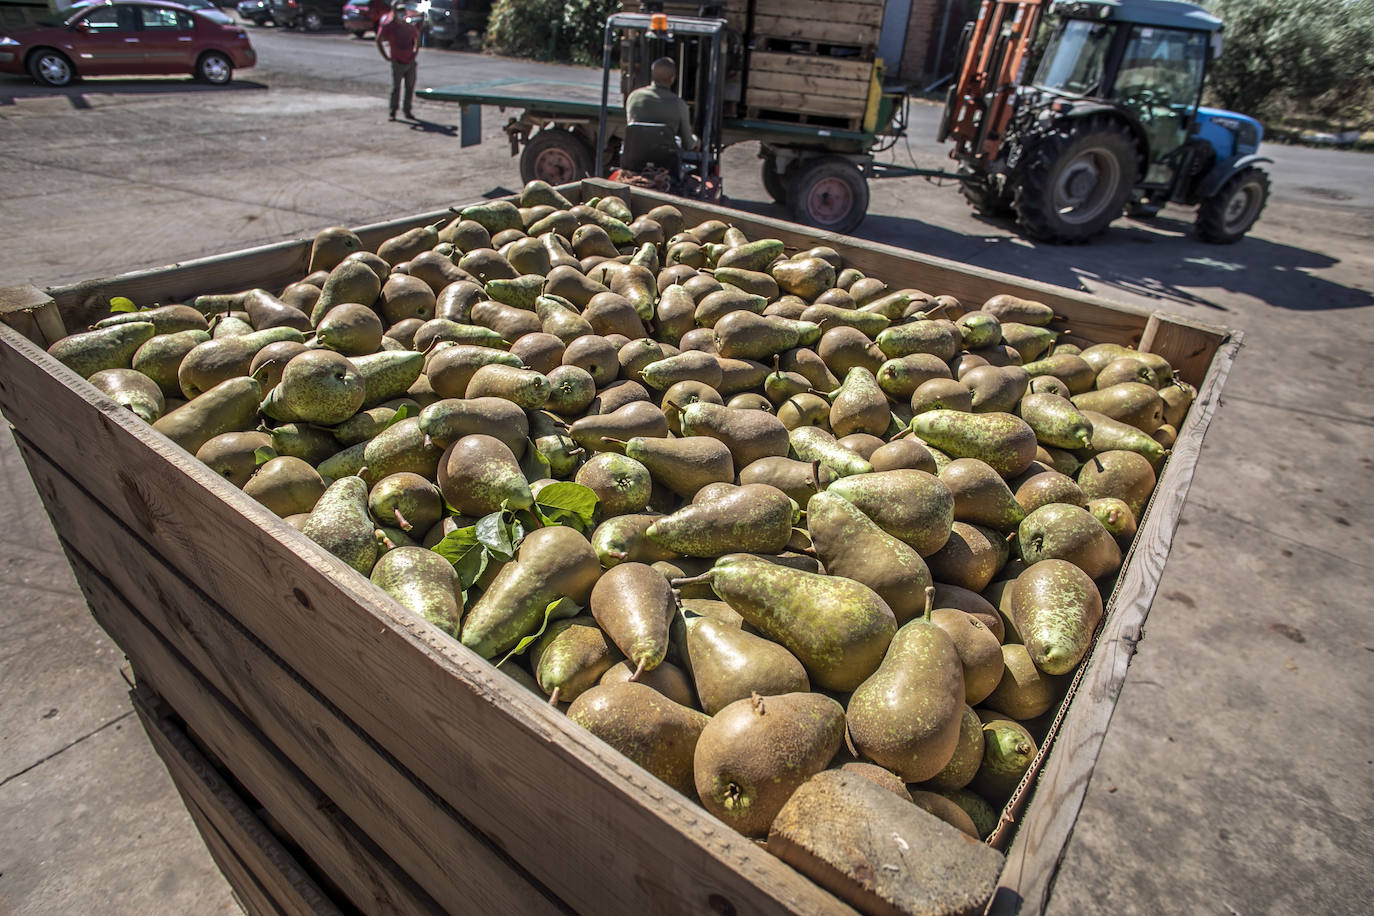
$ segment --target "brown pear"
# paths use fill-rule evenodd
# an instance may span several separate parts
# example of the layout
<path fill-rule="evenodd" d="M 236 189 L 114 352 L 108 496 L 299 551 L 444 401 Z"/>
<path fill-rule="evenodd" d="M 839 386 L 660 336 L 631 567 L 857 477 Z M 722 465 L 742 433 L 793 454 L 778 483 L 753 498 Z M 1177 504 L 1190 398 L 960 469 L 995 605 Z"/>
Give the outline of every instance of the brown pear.
<path fill-rule="evenodd" d="M 702 708 L 709 715 L 714 715 L 732 703 L 756 693 L 766 696 L 794 692 L 805 692 L 811 689 L 806 672 L 800 661 L 781 645 L 718 619 L 694 614 L 686 617 L 684 624 L 684 660 L 692 676 Z M 714 602 L 723 606 L 722 610 L 729 610 L 729 604 Z M 692 599 L 700 605 L 702 599 Z"/>
<path fill-rule="evenodd" d="M 617 565 L 603 574 L 593 588 L 590 600 L 590 611 L 597 622 L 629 660 L 636 666 L 634 680 L 641 672 L 653 670 L 663 661 L 668 647 L 669 625 L 676 611 L 676 603 L 670 585 L 659 573 L 646 564 L 630 562 Z"/>
<path fill-rule="evenodd" d="M 939 473 L 939 478 L 950 490 L 954 497 L 954 519 L 1007 532 L 1015 530 L 1025 516 L 1025 511 L 1018 503 L 1004 479 L 986 463 L 977 458 L 958 458 L 948 463 Z"/>
<path fill-rule="evenodd" d="M 649 686 L 636 683 L 603 683 L 584 692 L 573 701 L 567 712 L 568 718 L 588 730 L 677 791 L 690 797 L 696 792 L 693 775 L 695 751 L 700 735 L 710 720 L 708 716 L 671 700 Z"/>

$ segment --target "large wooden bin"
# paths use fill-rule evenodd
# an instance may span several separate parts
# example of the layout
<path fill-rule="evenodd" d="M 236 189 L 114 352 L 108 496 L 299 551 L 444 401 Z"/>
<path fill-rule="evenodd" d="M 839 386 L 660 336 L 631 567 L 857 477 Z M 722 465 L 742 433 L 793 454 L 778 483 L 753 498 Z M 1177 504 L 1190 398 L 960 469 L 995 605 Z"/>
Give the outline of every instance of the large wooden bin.
<path fill-rule="evenodd" d="M 87 326 L 116 294 L 144 303 L 182 301 L 197 293 L 282 285 L 303 274 L 310 242 L 299 240 L 43 292 L 28 288 L 0 290 L 0 403 L 96 619 L 125 652 L 146 694 L 138 709 L 224 870 L 251 911 L 379 911 L 792 914 L 850 912 L 845 904 L 678 795 L 446 636 L 403 610 L 367 581 L 45 354 L 44 345 L 67 329 Z M 1007 864 L 992 909 L 1037 912 L 1075 820 L 1135 643 L 1158 582 L 1203 438 L 1240 340 L 1238 334 L 903 250 L 810 231 L 791 224 L 596 181 L 563 188 L 572 200 L 617 193 L 638 213 L 671 201 L 692 220 L 720 217 L 754 238 L 775 237 L 798 249 L 826 243 L 870 276 L 975 303 L 1006 291 L 1050 303 L 1077 335 L 1163 354 L 1199 391 L 1111 600 L 1100 636 L 1054 726 L 1058 735 L 1006 813 L 995 841 L 1007 849 Z M 214 800 L 232 791 L 288 841 L 268 855 L 258 832 L 232 829 Z M 192 781 L 169 731 L 187 736 L 224 771 L 219 792 Z M 358 230 L 368 245 L 446 215 L 430 213 Z"/>

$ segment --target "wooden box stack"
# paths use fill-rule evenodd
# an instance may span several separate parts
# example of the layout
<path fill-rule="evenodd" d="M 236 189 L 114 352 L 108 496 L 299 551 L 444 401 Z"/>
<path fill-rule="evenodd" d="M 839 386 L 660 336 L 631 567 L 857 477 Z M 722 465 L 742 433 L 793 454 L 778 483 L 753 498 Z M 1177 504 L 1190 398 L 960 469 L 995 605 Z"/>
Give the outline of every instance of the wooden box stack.
<path fill-rule="evenodd" d="M 45 291 L 24 287 L 0 290 L 0 403 L 94 616 L 128 656 L 137 681 L 134 705 L 213 854 L 250 912 L 850 913 L 849 906 L 672 791 L 440 631 L 407 613 L 369 582 L 47 355 L 46 344 L 101 315 L 114 295 L 164 303 L 250 284 L 276 288 L 304 274 L 310 242 L 301 240 Z M 1163 354 L 1199 390 L 1110 601 L 1089 661 L 1079 671 L 1034 764 L 990 841 L 1007 853 L 994 907 L 1039 913 L 1080 805 L 1135 643 L 1157 586 L 1204 437 L 1240 336 L 1166 315 L 1128 310 L 1078 293 L 973 267 L 624 186 L 591 180 L 560 189 L 573 201 L 618 194 L 637 215 L 671 202 L 692 222 L 725 219 L 753 238 L 776 238 L 797 250 L 827 244 L 868 275 L 978 303 L 999 292 L 1045 301 L 1077 335 Z M 447 215 L 429 213 L 358 230 L 367 246 Z"/>

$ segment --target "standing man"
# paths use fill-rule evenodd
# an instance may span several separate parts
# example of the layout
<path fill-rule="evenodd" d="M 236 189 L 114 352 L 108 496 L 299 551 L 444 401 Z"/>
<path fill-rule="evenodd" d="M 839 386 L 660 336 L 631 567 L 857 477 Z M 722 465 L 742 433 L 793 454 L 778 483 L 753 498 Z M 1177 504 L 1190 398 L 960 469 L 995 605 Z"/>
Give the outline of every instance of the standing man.
<path fill-rule="evenodd" d="M 393 0 L 391 6 L 392 14 L 383 20 L 376 33 L 376 46 L 381 56 L 391 62 L 392 76 L 392 88 L 390 98 L 390 120 L 395 120 L 403 81 L 404 85 L 404 103 L 403 110 L 405 118 L 413 119 L 412 102 L 417 70 L 417 59 L 420 42 L 420 30 L 405 20 L 405 0 Z M 389 55 L 384 43 L 391 49 Z"/>
<path fill-rule="evenodd" d="M 698 140 L 692 132 L 690 112 L 687 105 L 672 89 L 676 75 L 676 63 L 672 58 L 664 57 L 654 61 L 651 66 L 652 85 L 637 89 L 630 94 L 626 102 L 626 114 L 628 122 L 641 122 L 665 124 L 675 129 L 684 150 L 695 149 Z"/>

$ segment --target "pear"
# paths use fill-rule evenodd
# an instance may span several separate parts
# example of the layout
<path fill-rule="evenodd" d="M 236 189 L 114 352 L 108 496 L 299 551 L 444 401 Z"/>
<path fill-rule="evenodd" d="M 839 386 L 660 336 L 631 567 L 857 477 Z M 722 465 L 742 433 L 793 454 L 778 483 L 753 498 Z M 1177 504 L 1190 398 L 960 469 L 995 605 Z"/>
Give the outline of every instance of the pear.
<path fill-rule="evenodd" d="M 642 384 L 631 379 L 621 379 L 609 383 L 597 391 L 596 395 L 587 410 L 587 416 L 597 415 L 606 416 L 613 414 L 621 408 L 633 402 L 651 403 L 651 399 L 647 390 Z M 653 411 L 642 414 L 646 421 L 653 416 Z M 658 429 L 658 424 L 654 421 L 654 428 Z"/>
<path fill-rule="evenodd" d="M 273 328 L 234 337 L 213 339 L 202 343 L 187 352 L 178 367 L 178 383 L 183 394 L 189 400 L 227 379 L 248 375 L 252 360 L 260 350 L 272 343 L 289 340 L 299 343 L 303 341 L 302 333 L 290 328 Z M 136 325 L 122 325 L 118 328 L 138 327 Z"/>
<path fill-rule="evenodd" d="M 1121 552 L 1115 540 L 1095 517 L 1081 507 L 1056 503 L 1041 507 L 1030 513 L 1021 524 L 1017 534 L 1021 556 L 1029 565 L 1050 559 L 1067 560 L 1094 579 L 1114 573 L 1121 566 Z"/>
<path fill-rule="evenodd" d="M 890 410 L 886 396 L 869 370 L 860 366 L 849 370 L 841 387 L 834 392 L 829 417 L 830 426 L 836 437 L 841 437 L 857 432 L 864 432 L 879 436 L 887 431 L 890 421 Z"/>
<path fill-rule="evenodd" d="M 1100 390 L 1127 382 L 1143 383 L 1152 389 L 1159 389 L 1158 379 L 1153 369 L 1142 360 L 1134 357 L 1123 357 L 1112 361 L 1099 369 L 1095 382 L 1095 387 Z"/>
<path fill-rule="evenodd" d="M 1073 399 L 1074 406 L 1081 410 L 1104 414 L 1123 423 L 1133 426 L 1147 434 L 1153 433 L 1164 421 L 1164 403 L 1157 390 L 1151 385 L 1134 382 L 1125 382 L 1101 389 L 1076 394 Z M 1073 447 L 1083 447 L 1081 443 Z"/>
<path fill-rule="evenodd" d="M 442 398 L 464 398 L 470 381 L 480 367 L 493 363 L 498 363 L 514 368 L 521 368 L 525 365 L 520 358 L 510 353 L 484 346 L 455 345 L 435 351 L 429 358 L 424 370 L 434 391 Z"/>
<path fill-rule="evenodd" d="M 768 301 L 763 297 L 732 288 L 722 288 L 701 297 L 697 302 L 693 317 L 696 325 L 703 328 L 714 328 L 717 322 L 729 314 L 741 310 L 761 315 Z"/>
<path fill-rule="evenodd" d="M 1135 518 L 1141 517 L 1153 491 L 1156 483 L 1156 476 L 1148 460 L 1134 451 L 1113 450 L 1100 453 L 1087 461 L 1078 474 L 1078 483 L 1087 501 L 1104 497 L 1115 497 L 1125 502 Z"/>
<path fill-rule="evenodd" d="M 377 253 L 389 264 L 393 266 L 407 261 L 424 251 L 433 249 L 439 242 L 438 231 L 443 222 L 434 225 L 413 228 L 385 240 L 378 247 Z"/>
<path fill-rule="evenodd" d="M 939 550 L 948 539 L 953 522 L 954 499 L 947 486 L 936 477 L 923 471 L 906 469 L 850 476 L 840 479 L 831 484 L 827 491 L 849 500 L 886 532 L 908 544 L 922 556 L 927 557 Z"/>
<path fill-rule="evenodd" d="M 367 503 L 368 486 L 361 477 L 349 476 L 334 481 L 322 494 L 301 529 L 304 534 L 364 575 L 370 574 L 380 554 L 375 525 L 368 512 Z"/>
<path fill-rule="evenodd" d="M 949 635 L 959 655 L 964 674 L 965 702 L 975 706 L 994 690 L 1002 675 L 1003 666 L 999 640 L 996 635 L 971 614 L 954 608 L 936 608 L 931 615 L 931 621 Z"/>
<path fill-rule="evenodd" d="M 646 467 L 656 483 L 687 499 L 691 499 L 703 486 L 715 482 L 732 482 L 735 478 L 734 463 L 728 447 L 718 440 L 707 436 L 692 436 L 679 439 L 644 437 L 633 438 L 625 444 L 625 454 Z"/>
<path fill-rule="evenodd" d="M 101 329 L 124 323 L 151 322 L 155 327 L 154 337 L 189 330 L 208 331 L 208 325 L 205 315 L 189 305 L 174 304 L 165 306 L 141 309 L 136 311 L 117 313 L 99 321 L 94 325 L 94 329 Z"/>
<path fill-rule="evenodd" d="M 789 439 L 793 453 L 799 461 L 817 462 L 831 472 L 835 478 L 873 472 L 873 467 L 869 462 L 839 444 L 833 435 L 818 427 L 801 426 L 789 431 Z"/>
<path fill-rule="evenodd" d="M 474 434 L 459 439 L 445 450 L 438 466 L 438 485 L 447 503 L 463 514 L 480 517 L 504 508 L 515 510 L 529 508 L 533 502 L 533 497 L 513 453 L 502 441 L 490 436 Z"/>
<path fill-rule="evenodd" d="M 1013 482 L 1016 487 L 1015 496 L 1017 502 L 1027 514 L 1043 506 L 1058 503 L 1080 506 L 1087 502 L 1082 490 L 1072 478 L 1046 467 L 1037 461 L 1021 476 Z"/>
<path fill-rule="evenodd" d="M 921 443 L 913 439 L 903 439 L 888 442 L 870 455 L 868 459 L 874 471 L 910 469 L 918 470 L 933 474 L 937 471 L 936 461 L 929 449 Z"/>
<path fill-rule="evenodd" d="M 665 391 L 676 383 L 691 380 L 698 381 L 714 388 L 722 381 L 722 372 L 719 360 L 712 354 L 699 351 L 685 351 L 675 355 L 662 358 L 643 367 L 641 374 L 644 383 L 657 390 Z"/>
<path fill-rule="evenodd" d="M 778 369 L 787 372 L 794 372 L 806 378 L 812 388 L 829 392 L 839 386 L 839 380 L 816 351 L 805 347 L 799 347 L 784 352 L 779 356 Z"/>
<path fill-rule="evenodd" d="M 990 630 L 1000 643 L 1006 636 L 1001 616 L 991 599 L 983 595 L 958 586 L 936 582 L 935 608 L 940 609 L 949 608 L 961 610 L 973 617 Z"/>
<path fill-rule="evenodd" d="M 981 306 L 981 310 L 995 316 L 1002 322 L 1017 322 L 1033 326 L 1045 326 L 1055 317 L 1051 307 L 1039 302 L 1023 299 L 1011 294 L 999 294 L 990 298 Z"/>
<path fill-rule="evenodd" d="M 840 327 L 847 328 L 862 335 L 866 340 L 882 333 L 892 323 L 885 315 L 864 311 L 859 311 L 840 305 L 825 303 L 816 303 L 805 308 L 800 315 L 800 320 L 816 324 L 825 332 Z"/>
<path fill-rule="evenodd" d="M 669 428 L 674 435 L 681 435 L 681 411 L 691 404 L 701 401 L 723 406 L 723 399 L 714 388 L 702 382 L 690 381 L 676 382 L 664 393 L 661 402 L 661 409 L 668 423 Z"/>
<path fill-rule="evenodd" d="M 635 668 L 625 661 L 614 665 L 602 675 L 598 685 L 605 686 L 632 682 L 651 688 L 673 702 L 691 709 L 698 709 L 695 691 L 690 677 L 685 671 L 671 662 L 665 661 L 652 670 L 636 675 Z"/>
<path fill-rule="evenodd" d="M 1032 362 L 1046 355 L 1060 335 L 1045 328 L 1019 322 L 1006 321 L 1001 324 L 1002 341 L 1014 349 L 1019 355 L 1022 363 Z"/>
<path fill-rule="evenodd" d="M 908 401 L 920 385 L 932 379 L 948 379 L 952 377 L 948 364 L 933 354 L 915 353 L 899 358 L 885 360 L 875 375 L 876 381 L 886 394 L 897 400 Z"/>
<path fill-rule="evenodd" d="M 344 303 L 355 303 L 370 308 L 377 300 L 382 288 L 382 282 L 377 273 L 363 261 L 350 255 L 333 267 L 321 288 L 321 292 L 309 317 L 312 326 L 317 326 L 322 319 L 334 306 Z"/>
<path fill-rule="evenodd" d="M 550 396 L 544 408 L 563 417 L 577 416 L 587 409 L 596 396 L 595 383 L 588 371 L 576 366 L 566 365 L 554 366 L 546 375 L 550 386 Z"/>
<path fill-rule="evenodd" d="M 247 374 L 258 379 L 265 392 L 269 392 L 279 384 L 286 366 L 291 359 L 310 348 L 303 343 L 292 341 L 277 341 L 261 348 L 252 358 Z"/>
<path fill-rule="evenodd" d="M 957 319 L 956 324 L 960 331 L 962 339 L 962 346 L 966 349 L 976 349 L 997 344 L 1003 340 L 1001 321 L 991 313 L 977 310 L 963 314 Z"/>
<path fill-rule="evenodd" d="M 999 412 L 972 414 L 951 410 L 934 410 L 916 415 L 911 422 L 911 429 L 920 438 L 955 458 L 968 457 L 981 459 L 1006 479 L 1024 472 L 1034 458 L 1036 445 L 1036 434 L 1022 419 L 1011 414 Z"/>
<path fill-rule="evenodd" d="M 518 460 L 524 454 L 530 429 L 526 413 L 515 404 L 503 398 L 493 397 L 468 399 L 442 399 L 423 408 L 415 419 L 421 432 L 441 448 L 445 448 L 462 437 L 473 434 L 483 434 L 499 439 L 509 448 Z"/>
<path fill-rule="evenodd" d="M 404 607 L 450 635 L 457 637 L 463 608 L 463 598 L 458 576 L 452 564 L 431 550 L 411 546 L 390 550 L 378 560 L 371 573 L 371 581 Z"/>
<path fill-rule="evenodd" d="M 741 468 L 760 458 L 772 456 L 787 457 L 789 449 L 788 430 L 777 417 L 763 411 L 727 407 L 704 402 L 687 405 L 681 412 L 681 423 L 684 434 L 689 436 L 704 435 L 721 440 L 731 452 L 735 467 Z"/>
<path fill-rule="evenodd" d="M 104 369 L 130 368 L 136 352 L 156 334 L 156 327 L 152 321 L 131 321 L 66 336 L 49 346 L 48 353 L 84 379 Z"/>
<path fill-rule="evenodd" d="M 845 577 L 866 585 L 879 595 L 890 607 L 898 624 L 903 624 L 922 612 L 925 590 L 931 583 L 930 572 L 919 554 L 907 544 L 884 531 L 849 501 L 829 491 L 813 495 L 806 504 L 808 530 L 815 550 L 829 575 Z"/>
<path fill-rule="evenodd" d="M 961 719 L 959 735 L 955 750 L 949 762 L 939 773 L 922 783 L 925 788 L 942 792 L 964 788 L 972 781 L 983 761 L 985 741 L 982 722 L 971 706 L 965 705 Z M 994 650 L 997 674 L 1000 679 L 1002 668 L 1000 647 Z"/>
<path fill-rule="evenodd" d="M 1026 646 L 1014 643 L 1007 643 L 1002 646 L 1004 670 L 996 688 L 983 702 L 984 706 L 1008 716 L 1018 721 L 1027 721 L 1038 717 L 1049 711 L 1057 698 L 1059 685 L 1047 675 L 1036 668 Z"/>
<path fill-rule="evenodd" d="M 1164 423 L 1177 429 L 1181 428 L 1188 409 L 1197 394 L 1196 389 L 1184 382 L 1175 380 L 1173 384 L 1166 385 L 1160 389 L 1159 394 L 1163 403 Z"/>
<path fill-rule="evenodd" d="M 505 398 L 526 410 L 538 410 L 548 401 L 550 390 L 548 379 L 542 374 L 526 369 L 521 369 L 495 363 L 478 367 L 469 381 L 465 394 L 466 399 L 492 396 Z"/>
<path fill-rule="evenodd" d="M 689 505 L 651 525 L 647 531 L 648 538 L 663 547 L 688 556 L 709 557 L 738 552 L 779 553 L 785 548 L 791 536 L 792 502 L 783 492 L 774 487 L 760 484 L 748 484 L 710 501 Z"/>
<path fill-rule="evenodd" d="M 1136 452 L 1148 460 L 1152 468 L 1158 470 L 1167 455 L 1167 450 L 1154 439 L 1136 427 L 1091 410 L 1086 410 L 1082 413 L 1093 423 L 1091 448 L 1077 451 L 1078 457 L 1085 459 L 1094 455 L 1116 450 Z"/>
<path fill-rule="evenodd" d="M 1116 497 L 1101 497 L 1087 502 L 1085 508 L 1098 519 L 1121 545 L 1129 544 L 1134 537 L 1137 529 L 1136 519 L 1128 504 Z"/>
<path fill-rule="evenodd" d="M 939 479 L 948 487 L 954 498 L 954 519 L 1007 532 L 1016 530 L 1026 513 L 1002 477 L 987 464 L 977 458 L 958 458 L 948 463 L 939 472 Z"/>
<path fill-rule="evenodd" d="M 826 768 L 845 741 L 844 709 L 833 699 L 813 693 L 789 693 L 766 697 L 757 694 L 730 704 L 711 719 L 698 738 L 694 760 L 694 783 L 705 809 L 745 836 L 762 836 L 793 792 L 810 777 Z"/>
<path fill-rule="evenodd" d="M 976 775 L 969 785 L 972 790 L 994 803 L 1003 803 L 1011 797 L 1038 753 L 1037 745 L 1030 733 L 1016 721 L 989 712 L 982 726 L 984 737 L 984 755 Z"/>
<path fill-rule="evenodd" d="M 144 374 L 133 369 L 105 369 L 92 374 L 88 380 L 98 390 L 148 423 L 154 423 L 165 410 L 165 398 L 159 385 Z"/>
<path fill-rule="evenodd" d="M 607 518 L 622 514 L 639 513 L 647 507 L 651 492 L 652 480 L 649 471 L 640 462 L 621 454 L 606 452 L 594 456 L 579 468 L 576 474 L 576 482 L 591 489 L 597 496 L 601 517 Z"/>
<path fill-rule="evenodd" d="M 947 542 L 939 550 L 927 557 L 930 572 L 937 580 L 978 592 L 987 586 L 1008 558 L 1008 545 L 1006 535 L 990 529 L 955 520 Z"/>
<path fill-rule="evenodd" d="M 351 253 L 365 249 L 361 240 L 352 230 L 345 227 L 329 227 L 318 232 L 313 239 L 309 257 L 307 271 L 311 273 L 320 270 L 329 271 Z"/>
<path fill-rule="evenodd" d="M 441 493 L 429 479 L 413 472 L 400 472 L 383 478 L 371 488 L 368 498 L 369 512 L 380 525 L 399 528 L 407 532 L 416 532 L 415 537 L 428 530 L 444 516 L 444 505 Z"/>
<path fill-rule="evenodd" d="M 653 563 L 677 557 L 676 552 L 662 547 L 648 539 L 646 532 L 649 526 L 663 516 L 650 512 L 619 515 L 603 520 L 592 533 L 591 543 L 602 565 L 608 568 L 624 562 Z"/>
<path fill-rule="evenodd" d="M 416 351 L 402 350 L 384 350 L 380 352 L 353 357 L 350 361 L 363 379 L 365 395 L 363 406 L 370 407 L 405 395 L 420 377 L 424 364 L 424 356 Z"/>
<path fill-rule="evenodd" d="M 730 358 L 767 359 L 801 344 L 813 343 L 819 339 L 820 329 L 816 325 L 773 316 L 759 315 L 747 310 L 737 310 L 723 316 L 712 326 L 718 354 Z"/>
<path fill-rule="evenodd" d="M 627 403 L 610 413 L 602 415 L 588 415 L 571 424 L 568 433 L 577 444 L 590 451 L 606 451 L 623 452 L 624 446 L 619 443 L 638 437 L 651 438 L 666 438 L 669 434 L 667 420 L 662 410 L 646 400 L 637 400 Z"/>
<path fill-rule="evenodd" d="M 485 300 L 474 303 L 471 309 L 470 319 L 472 323 L 483 326 L 496 334 L 501 341 L 512 341 L 525 334 L 543 331 L 543 324 L 535 312 L 491 300 Z M 497 345 L 504 347 L 504 342 Z"/>
<path fill-rule="evenodd" d="M 695 316 L 697 305 L 691 294 L 682 285 L 675 283 L 663 287 L 656 308 L 656 328 L 661 339 L 667 342 L 675 344 L 687 333 L 696 327 Z"/>
<path fill-rule="evenodd" d="M 269 392 L 262 406 L 262 412 L 272 419 L 284 422 L 305 422 L 331 426 L 345 421 L 363 407 L 366 397 L 366 384 L 362 375 L 350 360 L 340 354 L 327 350 L 308 350 L 293 357 L 283 370 L 281 382 Z"/>
<path fill-rule="evenodd" d="M 908 403 L 914 415 L 937 410 L 945 410 L 963 412 L 973 412 L 973 395 L 961 381 L 942 378 L 934 378 L 922 382 L 912 393 Z"/>
<path fill-rule="evenodd" d="M 809 691 L 809 683 L 804 666 L 787 649 L 775 642 L 742 630 L 738 626 L 705 616 L 688 616 L 684 622 L 684 659 L 691 673 L 702 708 L 709 715 L 714 715 L 735 701 L 757 694 L 768 696 L 784 693 Z"/>
<path fill-rule="evenodd" d="M 718 263 L 713 275 L 716 280 L 726 286 L 731 286 L 749 293 L 761 296 L 771 301 L 779 298 L 780 290 L 776 281 L 766 273 L 734 267 L 720 267 Z"/>
<path fill-rule="evenodd" d="M 826 329 L 817 345 L 816 352 L 833 375 L 842 376 L 855 366 L 863 366 L 875 374 L 888 358 L 864 332 L 852 327 L 839 326 Z"/>
<path fill-rule="evenodd" d="M 254 431 L 250 432 L 231 432 L 218 435 L 205 442 L 196 453 L 196 458 L 216 473 L 241 489 L 258 467 L 256 455 L 258 448 L 272 448 L 272 437 L 266 433 Z"/>
<path fill-rule="evenodd" d="M 312 327 L 309 314 L 262 289 L 251 289 L 244 294 L 243 308 L 247 312 L 249 322 L 256 331 L 274 327 L 290 327 L 303 333 L 309 333 Z"/>
<path fill-rule="evenodd" d="M 752 242 L 748 242 L 730 249 L 721 256 L 716 265 L 717 269 L 737 269 L 749 271 L 764 271 L 778 258 L 784 254 L 784 243 L 776 239 L 764 239 Z"/>
<path fill-rule="evenodd" d="M 636 339 L 645 333 L 645 324 L 628 300 L 612 291 L 596 293 L 582 309 L 582 316 L 590 325 L 594 333 L 600 335 L 621 334 L 632 339 Z M 661 327 L 659 337 L 664 338 Z"/>
<path fill-rule="evenodd" d="M 275 427 L 270 431 L 271 447 L 280 455 L 296 457 L 312 465 L 318 465 L 336 453 L 339 444 L 328 428 L 305 423 L 286 423 Z M 332 478 L 345 475 L 327 475 Z"/>
<path fill-rule="evenodd" d="M 690 797 L 696 792 L 693 775 L 695 750 L 701 734 L 710 720 L 708 716 L 671 700 L 649 686 L 636 683 L 604 683 L 584 692 L 573 701 L 567 712 L 568 718 L 585 728 L 677 791 Z"/>
<path fill-rule="evenodd" d="M 1012 617 L 1035 666 L 1046 674 L 1057 675 L 1069 673 L 1086 654 L 1103 612 L 1102 598 L 1095 584 L 1083 570 L 1064 560 L 1050 559 L 1034 563 L 1017 578 L 1012 597 Z"/>
<path fill-rule="evenodd" d="M 133 369 L 146 375 L 158 385 L 165 398 L 183 398 L 177 375 L 180 364 L 187 354 L 199 344 L 212 339 L 206 330 L 190 330 L 155 336 L 138 347 L 132 357 L 131 365 Z"/>
<path fill-rule="evenodd" d="M 871 588 L 845 578 L 810 573 L 745 556 L 722 557 L 706 575 L 714 591 L 761 633 L 784 646 L 803 663 L 813 684 L 822 688 L 841 692 L 854 689 L 877 669 L 897 628 L 892 610 Z"/>
<path fill-rule="evenodd" d="M 325 489 L 325 484 L 315 468 L 299 458 L 288 456 L 276 456 L 263 463 L 243 487 L 245 493 L 280 517 L 311 512 Z"/>
<path fill-rule="evenodd" d="M 1002 367 L 989 365 L 976 367 L 961 375 L 959 381 L 971 391 L 971 411 L 980 413 L 1013 411 L 1027 390 L 1028 378 L 1022 369 L 1014 366 Z"/>
<path fill-rule="evenodd" d="M 887 328 L 877 335 L 876 344 L 888 358 L 898 358 L 914 353 L 926 353 L 934 355 L 947 363 L 960 351 L 962 338 L 957 326 L 950 320 L 933 318 L 913 321 Z"/>
<path fill-rule="evenodd" d="M 663 662 L 668 647 L 669 627 L 676 612 L 676 602 L 670 585 L 659 573 L 646 564 L 630 562 L 614 566 L 599 578 L 590 595 L 590 610 L 597 623 L 635 667 L 633 681 L 644 671 L 651 671 Z"/>
<path fill-rule="evenodd" d="M 1093 390 L 1096 372 L 1094 368 L 1080 356 L 1064 353 L 1025 363 L 1022 367 L 1027 374 L 1032 377 L 1047 375 L 1053 376 L 1063 382 L 1074 395 Z"/>
<path fill-rule="evenodd" d="M 777 418 L 789 432 L 804 427 L 815 427 L 830 433 L 829 421 L 830 405 L 826 399 L 817 394 L 805 392 L 790 397 L 777 407 Z"/>
<path fill-rule="evenodd" d="M 815 463 L 777 457 L 769 457 L 756 460 L 739 472 L 739 484 L 767 484 L 779 489 L 800 505 L 804 505 L 809 498 L 823 488 L 823 483 L 833 479 L 833 474 Z"/>
<path fill-rule="evenodd" d="M 210 439 L 223 433 L 243 431 L 255 425 L 261 396 L 261 388 L 256 380 L 243 376 L 222 382 L 180 407 L 166 413 L 153 424 L 153 428 L 162 433 L 185 450 L 194 454 Z"/>
<path fill-rule="evenodd" d="M 322 346 L 339 352 L 346 356 L 356 356 L 376 352 L 381 345 L 384 330 L 380 317 L 370 308 L 354 303 L 346 303 L 336 306 L 323 316 L 316 330 L 316 340 Z"/>
<path fill-rule="evenodd" d="M 985 799 L 969 789 L 962 788 L 941 791 L 940 794 L 963 809 L 975 826 L 977 838 L 985 841 L 1000 824 L 1000 811 L 996 809 Z"/>
<path fill-rule="evenodd" d="M 508 229 L 524 229 L 517 206 L 508 200 L 500 199 L 469 206 L 461 210 L 458 215 L 462 219 L 477 222 L 492 235 Z"/>
<path fill-rule="evenodd" d="M 553 620 L 535 643 L 530 654 L 532 672 L 539 687 L 548 696 L 551 705 L 576 699 L 586 690 L 594 688 L 603 674 L 622 658 L 619 651 L 589 615 Z"/>
<path fill-rule="evenodd" d="M 936 776 L 949 763 L 958 744 L 965 703 L 962 665 L 954 644 L 946 632 L 930 622 L 934 589 L 926 590 L 926 614 L 904 625 L 892 638 L 891 645 L 877 670 L 854 690 L 847 708 L 847 720 L 854 747 L 862 756 L 894 772 L 906 782 L 919 782 Z"/>
<path fill-rule="evenodd" d="M 565 597 L 580 605 L 585 605 L 600 573 L 600 565 L 593 549 L 584 536 L 574 529 L 563 526 L 550 526 L 530 532 L 521 543 L 515 559 L 505 564 L 464 619 L 461 636 L 462 643 L 486 659 L 511 649 L 523 637 L 538 630 L 550 605 Z"/>

